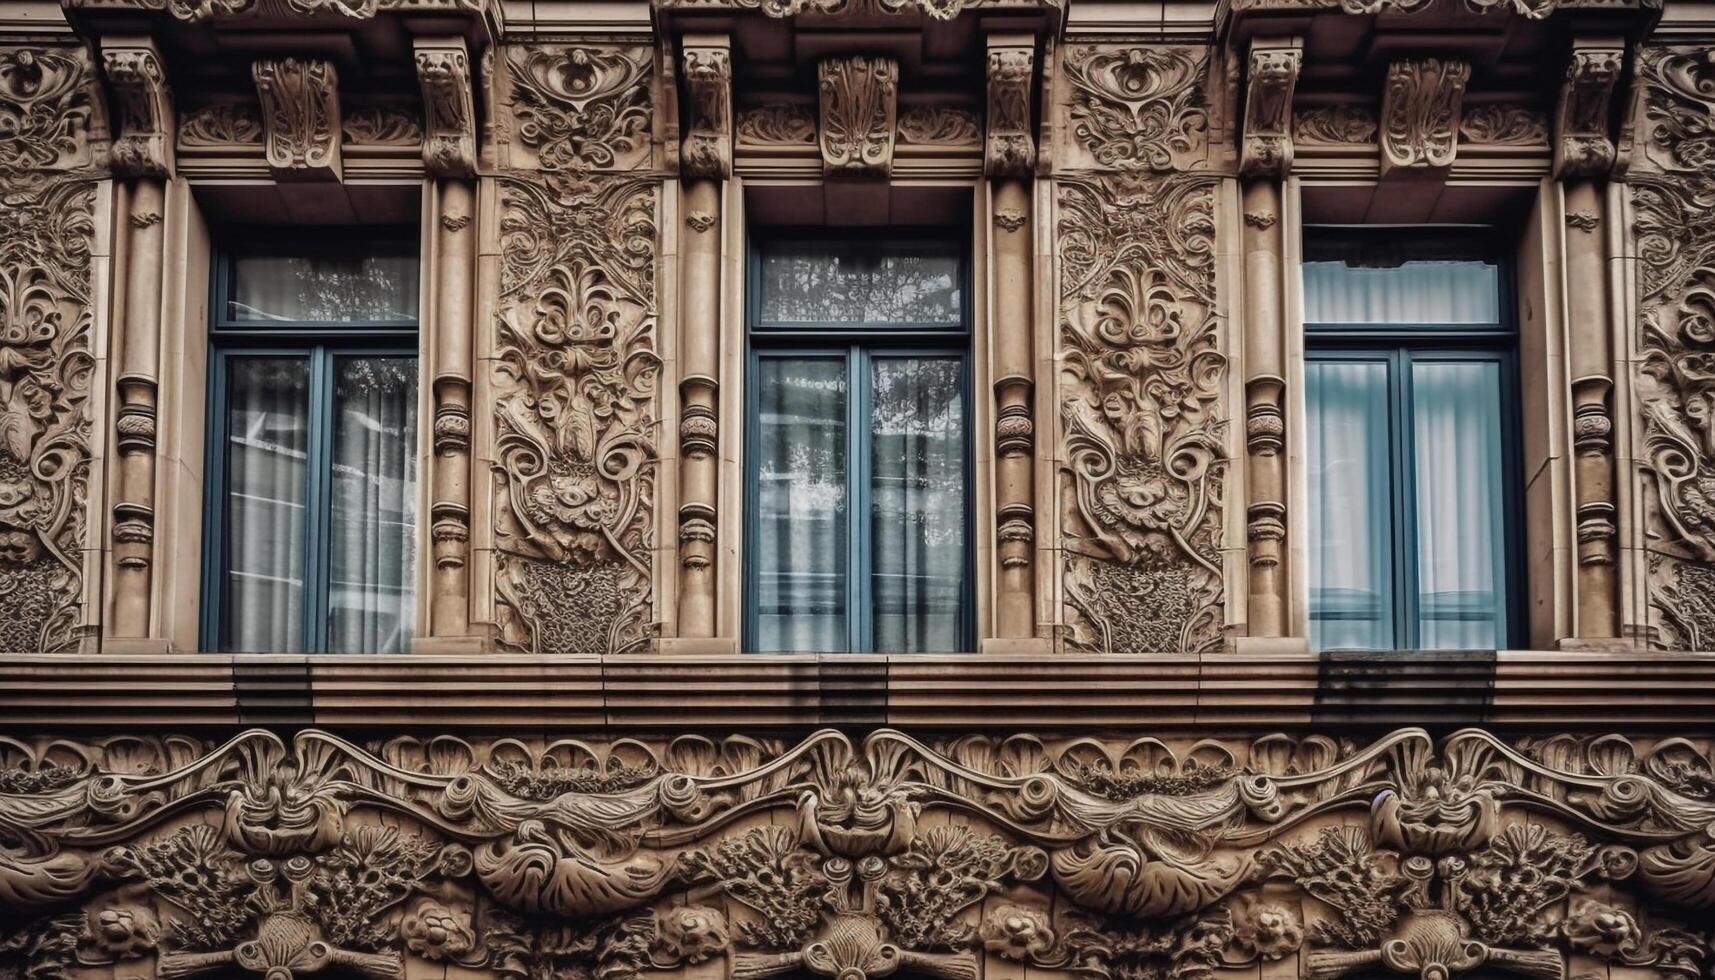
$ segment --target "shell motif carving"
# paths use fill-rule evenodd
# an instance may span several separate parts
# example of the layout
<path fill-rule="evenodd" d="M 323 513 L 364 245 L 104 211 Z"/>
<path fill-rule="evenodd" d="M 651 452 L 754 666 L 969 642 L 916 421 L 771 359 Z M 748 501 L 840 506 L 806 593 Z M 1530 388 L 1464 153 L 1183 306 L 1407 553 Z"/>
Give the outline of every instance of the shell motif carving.
<path fill-rule="evenodd" d="M 1366 745 L 1319 736 L 1270 735 L 1249 743 L 972 735 L 927 742 L 884 728 L 861 740 L 824 730 L 795 743 L 741 736 L 601 740 L 398 736 L 364 746 L 315 729 L 284 739 L 256 729 L 220 743 L 180 736 L 0 739 L 0 823 L 21 830 L 0 841 L 0 971 L 37 978 L 103 966 L 160 977 L 357 975 L 375 980 L 455 967 L 506 980 L 577 976 L 633 980 L 703 962 L 738 980 L 801 974 L 848 980 L 900 975 L 976 980 L 1006 961 L 1088 980 L 1202 976 L 1279 960 L 1307 980 L 1355 975 L 1456 979 L 1486 967 L 1537 980 L 1569 977 L 1572 964 L 1677 980 L 1703 975 L 1715 881 L 1715 770 L 1707 741 L 1557 735 L 1509 743 L 1475 729 L 1434 741 L 1420 729 L 1397 730 Z"/>

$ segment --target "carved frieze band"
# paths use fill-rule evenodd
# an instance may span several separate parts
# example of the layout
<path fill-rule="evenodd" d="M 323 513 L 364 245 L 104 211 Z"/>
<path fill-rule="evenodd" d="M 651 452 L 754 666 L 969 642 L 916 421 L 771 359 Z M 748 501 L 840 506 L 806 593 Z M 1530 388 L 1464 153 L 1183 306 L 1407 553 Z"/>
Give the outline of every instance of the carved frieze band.
<path fill-rule="evenodd" d="M 885 177 L 891 172 L 895 145 L 899 70 L 897 61 L 889 57 L 865 55 L 824 58 L 819 64 L 818 83 L 820 106 L 818 137 L 826 177 Z"/>
<path fill-rule="evenodd" d="M 1452 166 L 1457 148 L 1462 104 L 1471 66 L 1463 61 L 1438 58 L 1419 58 L 1394 61 L 1389 67 L 1383 95 L 1380 128 L 1381 168 L 1383 175 L 1395 170 L 1440 170 Z"/>
<path fill-rule="evenodd" d="M 342 177 L 341 142 L 342 130 L 337 71 L 330 61 L 289 57 L 260 59 L 253 63 L 252 72 L 262 108 L 266 160 L 276 179 L 338 180 Z"/>
<path fill-rule="evenodd" d="M 1220 548 L 1225 411 L 1220 401 L 1227 369 L 1215 283 L 1215 175 L 1194 170 L 1205 155 L 1208 125 L 1201 52 L 1194 48 L 1083 46 L 1072 50 L 1063 66 L 1072 87 L 1069 119 L 1083 150 L 1106 169 L 1059 180 L 1058 254 L 1063 368 L 1059 381 L 1063 449 L 1061 522 L 1067 646 L 1085 652 L 1207 651 L 1221 642 L 1224 615 Z"/>
<path fill-rule="evenodd" d="M 1642 475 L 1648 503 L 1644 533 L 1649 549 L 1647 573 L 1651 642 L 1662 647 L 1705 650 L 1715 645 L 1715 500 L 1708 489 L 1715 486 L 1715 376 L 1709 366 L 1715 347 L 1715 201 L 1715 65 L 1709 61 L 1706 46 L 1644 47 L 1638 59 L 1640 102 L 1634 109 L 1642 154 L 1628 175 L 1639 264 L 1637 343 L 1643 362 L 1634 379 L 1642 422 Z"/>
<path fill-rule="evenodd" d="M 423 158 L 428 172 L 447 177 L 468 177 L 476 172 L 476 120 L 468 52 L 463 37 L 419 37 L 413 39 L 416 68 L 424 106 L 422 145 Z"/>
<path fill-rule="evenodd" d="M 1556 175 L 1563 178 L 1605 176 L 1614 165 L 1615 146 L 1610 134 L 1610 108 L 1613 98 L 1613 89 L 1624 65 L 1625 45 L 1620 38 L 1598 41 L 1580 41 L 1575 43 L 1560 92 L 1555 123 L 1554 168 Z"/>
<path fill-rule="evenodd" d="M 1015 0 L 653 0 L 655 8 L 666 10 L 756 11 L 773 18 L 786 19 L 806 14 L 824 16 L 861 18 L 926 16 L 935 20 L 953 20 L 965 11 L 994 7 L 1018 9 Z M 1045 7 L 1055 8 L 1063 6 L 1061 0 L 1040 0 Z"/>
<path fill-rule="evenodd" d="M 722 36 L 687 39 L 683 48 L 683 75 L 688 96 L 681 152 L 681 172 L 685 177 L 730 178 L 732 167 L 732 74 L 730 41 Z"/>
<path fill-rule="evenodd" d="M 1253 42 L 1250 50 L 1241 155 L 1241 173 L 1250 177 L 1265 176 L 1283 177 L 1290 169 L 1293 157 L 1292 132 L 1292 98 L 1302 63 L 1302 44 L 1296 39 L 1260 39 Z"/>
<path fill-rule="evenodd" d="M 987 101 L 984 161 L 985 173 L 991 177 L 1024 177 L 1033 172 L 1036 152 L 1032 129 L 1032 93 L 1035 75 L 1034 37 L 1027 35 L 1016 37 L 997 35 L 990 39 L 987 67 Z"/>
<path fill-rule="evenodd" d="M 875 730 L 860 742 L 830 730 L 794 742 L 744 736 L 600 741 L 402 736 L 362 746 L 320 730 L 301 731 L 290 741 L 257 729 L 218 744 L 192 737 L 0 739 L 0 971 L 27 977 L 65 976 L 80 968 L 169 977 L 234 974 L 287 980 L 332 971 L 390 980 L 456 966 L 462 976 L 636 980 L 706 962 L 735 980 L 799 974 L 838 980 L 873 980 L 900 971 L 947 980 L 1016 975 L 1019 966 L 1072 978 L 1205 977 L 1274 961 L 1305 980 L 1357 975 L 1457 979 L 1487 969 L 1542 980 L 1613 968 L 1630 976 L 1692 980 L 1707 968 L 1715 890 L 1715 773 L 1706 741 L 1557 735 L 1507 742 L 1475 729 L 1436 740 L 1407 728 L 1365 744 L 1316 735 L 1239 742 L 971 736 L 922 741 L 896 730 Z"/>
<path fill-rule="evenodd" d="M 152 41 L 146 38 L 108 40 L 102 46 L 103 73 L 116 95 L 119 108 L 119 128 L 111 148 L 112 169 L 115 173 L 132 176 L 173 176 L 176 120 L 171 93 L 159 55 Z"/>
<path fill-rule="evenodd" d="M 449 14 L 480 15 L 492 0 L 66 0 L 66 6 L 73 9 L 98 10 L 165 11 L 175 18 L 187 22 L 256 19 L 272 17 L 313 17 L 367 20 L 387 12 L 415 14 Z"/>

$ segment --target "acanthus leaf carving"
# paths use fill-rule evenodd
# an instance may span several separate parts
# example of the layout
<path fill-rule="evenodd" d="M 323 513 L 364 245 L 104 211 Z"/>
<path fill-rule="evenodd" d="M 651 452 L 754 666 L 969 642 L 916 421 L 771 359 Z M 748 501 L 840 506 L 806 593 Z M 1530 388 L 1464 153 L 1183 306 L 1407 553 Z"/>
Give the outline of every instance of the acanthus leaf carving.
<path fill-rule="evenodd" d="M 816 141 L 816 119 L 812 112 L 800 106 L 788 105 L 769 105 L 749 109 L 739 114 L 737 122 L 737 139 L 741 145 L 756 147 L 812 146 Z"/>
<path fill-rule="evenodd" d="M 686 45 L 683 51 L 683 76 L 689 97 L 686 105 L 687 119 L 681 149 L 681 170 L 686 176 L 725 179 L 731 176 L 733 146 L 732 77 L 731 54 L 724 37 L 720 43 Z"/>
<path fill-rule="evenodd" d="M 414 38 L 416 69 L 424 106 L 423 159 L 429 172 L 446 177 L 470 177 L 476 170 L 476 125 L 469 57 L 463 37 Z"/>
<path fill-rule="evenodd" d="M 984 172 L 991 177 L 1025 177 L 1032 172 L 1037 151 L 1032 133 L 1032 93 L 1036 71 L 1033 39 L 1027 36 L 1015 39 L 998 36 L 991 40 L 987 61 L 987 105 L 985 117 L 986 133 L 984 157 Z"/>
<path fill-rule="evenodd" d="M 1379 123 L 1373 111 L 1366 107 L 1347 105 L 1322 105 L 1296 110 L 1293 121 L 1294 141 L 1299 144 L 1324 146 L 1331 145 L 1356 145 L 1373 144 L 1376 140 Z"/>
<path fill-rule="evenodd" d="M 884 177 L 891 173 L 895 143 L 899 68 L 897 61 L 883 56 L 855 55 L 822 59 L 818 67 L 818 89 L 820 101 L 818 139 L 822 154 L 824 174 L 830 177 Z"/>
<path fill-rule="evenodd" d="M 1540 147 L 1548 144 L 1548 125 L 1546 117 L 1542 113 L 1524 106 L 1504 103 L 1487 103 L 1466 107 L 1460 116 L 1459 135 L 1461 141 L 1474 145 L 1520 147 Z"/>
<path fill-rule="evenodd" d="M 625 46 L 514 46 L 505 57 L 512 85 L 511 107 L 520 141 L 535 152 L 541 169 L 578 171 L 634 169 L 645 162 L 652 105 L 650 90 L 651 59 L 648 49 Z"/>
<path fill-rule="evenodd" d="M 216 103 L 187 111 L 180 121 L 178 128 L 178 141 L 181 146 L 189 148 L 260 144 L 263 137 L 263 127 L 259 111 L 256 106 L 240 103 Z"/>
<path fill-rule="evenodd" d="M 1395 170 L 1425 169 L 1436 170 L 1451 167 L 1456 153 L 1464 92 L 1470 76 L 1469 63 L 1436 57 L 1398 60 L 1390 64 L 1384 89 L 1380 127 L 1381 169 L 1384 176 Z"/>
<path fill-rule="evenodd" d="M 104 120 L 93 88 L 94 76 L 90 58 L 83 48 L 23 46 L 0 48 L 0 134 L 0 171 L 78 170 L 94 163 L 90 144 Z"/>
<path fill-rule="evenodd" d="M 1287 44 L 1253 42 L 1250 51 L 1240 169 L 1247 176 L 1283 176 L 1290 170 L 1293 157 L 1292 134 L 1292 99 L 1303 58 L 1297 39 Z"/>
<path fill-rule="evenodd" d="M 342 173 L 341 148 L 342 126 L 337 71 L 330 61 L 288 57 L 258 59 L 251 67 L 262 109 L 266 161 L 277 179 L 339 179 Z"/>
<path fill-rule="evenodd" d="M 1072 49 L 1062 66 L 1073 90 L 1070 111 L 1074 135 L 1099 165 L 1122 170 L 1166 171 L 1186 168 L 1205 148 L 1210 115 L 1202 84 L 1207 62 L 1191 48 L 1168 46 L 1120 48 L 1086 46 Z"/>
<path fill-rule="evenodd" d="M 897 126 L 897 145 L 956 147 L 970 147 L 980 142 L 982 127 L 975 114 L 963 109 L 931 106 L 919 106 L 900 110 Z"/>
<path fill-rule="evenodd" d="M 1607 174 L 1616 160 L 1616 147 L 1610 136 L 1610 107 L 1616 82 L 1623 68 L 1625 49 L 1623 40 L 1614 39 L 1608 41 L 1575 43 L 1560 92 L 1555 121 L 1554 170 L 1559 177 L 1595 177 Z"/>
<path fill-rule="evenodd" d="M 104 75 L 117 94 L 120 108 L 118 134 L 110 149 L 113 169 L 116 173 L 133 176 L 173 176 L 176 116 L 164 69 L 153 43 L 144 38 L 133 41 L 105 44 L 102 51 Z"/>

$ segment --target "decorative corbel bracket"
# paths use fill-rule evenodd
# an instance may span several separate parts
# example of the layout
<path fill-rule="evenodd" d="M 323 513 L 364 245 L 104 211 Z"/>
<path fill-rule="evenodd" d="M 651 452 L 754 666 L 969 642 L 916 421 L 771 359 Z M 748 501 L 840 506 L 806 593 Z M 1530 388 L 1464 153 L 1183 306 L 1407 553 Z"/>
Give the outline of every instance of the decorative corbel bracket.
<path fill-rule="evenodd" d="M 102 41 L 102 70 L 118 99 L 120 131 L 111 148 L 111 159 L 114 173 L 125 176 L 173 177 L 176 120 L 171 92 L 158 50 L 151 39 L 144 37 L 112 37 Z"/>
<path fill-rule="evenodd" d="M 285 57 L 258 59 L 251 68 L 262 108 L 267 163 L 277 180 L 341 180 L 342 174 L 340 145 L 341 115 L 335 66 L 329 61 Z"/>
<path fill-rule="evenodd" d="M 1291 167 L 1293 156 L 1292 131 L 1292 98 L 1302 64 L 1302 40 L 1295 38 L 1260 38 L 1252 41 L 1248 62 L 1248 79 L 1241 156 L 1241 173 L 1248 177 L 1284 177 Z"/>
<path fill-rule="evenodd" d="M 1035 52 L 1034 37 L 1027 34 L 995 34 L 988 37 L 986 131 L 984 165 L 985 173 L 991 177 L 1028 177 L 1032 172 L 1036 150 L 1032 130 L 1031 100 L 1035 71 Z"/>
<path fill-rule="evenodd" d="M 1607 174 L 1616 160 L 1616 147 L 1609 135 L 1613 89 L 1624 65 L 1625 43 L 1622 38 L 1590 38 L 1575 40 L 1560 92 L 1555 124 L 1554 175 L 1560 179 L 1594 177 Z"/>
<path fill-rule="evenodd" d="M 826 177 L 884 177 L 890 176 L 895 143 L 898 91 L 898 62 L 890 57 L 859 55 L 823 59 L 819 66 L 819 140 Z"/>
<path fill-rule="evenodd" d="M 429 172 L 445 177 L 471 177 L 476 169 L 475 117 L 469 57 L 463 37 L 414 37 L 413 43 L 417 73 L 424 106 L 423 160 Z"/>
<path fill-rule="evenodd" d="M 687 94 L 686 117 L 681 148 L 681 174 L 686 177 L 723 180 L 731 177 L 733 152 L 730 38 L 726 35 L 687 35 L 682 42 L 683 77 Z"/>
<path fill-rule="evenodd" d="M 1397 170 L 1424 172 L 1443 171 L 1451 167 L 1455 157 L 1462 104 L 1471 69 L 1467 62 L 1440 58 L 1414 58 L 1390 63 L 1384 94 L 1380 136 L 1382 176 Z"/>

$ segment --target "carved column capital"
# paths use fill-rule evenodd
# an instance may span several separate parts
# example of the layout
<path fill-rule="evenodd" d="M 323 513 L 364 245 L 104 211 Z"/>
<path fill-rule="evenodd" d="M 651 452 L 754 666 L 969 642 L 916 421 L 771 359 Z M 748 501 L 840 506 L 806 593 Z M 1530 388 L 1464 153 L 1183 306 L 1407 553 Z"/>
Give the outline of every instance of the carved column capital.
<path fill-rule="evenodd" d="M 1035 144 L 1032 134 L 1031 98 L 1035 72 L 1034 38 L 1029 35 L 992 35 L 988 42 L 986 134 L 984 168 L 989 177 L 1026 177 L 1030 175 L 1035 155 Z"/>
<path fill-rule="evenodd" d="M 1575 40 L 1560 92 L 1555 122 L 1554 174 L 1561 179 L 1599 176 L 1607 173 L 1616 161 L 1616 146 L 1610 138 L 1610 109 L 1615 84 L 1624 64 L 1625 42 L 1618 38 Z"/>
<path fill-rule="evenodd" d="M 1380 129 L 1381 171 L 1384 176 L 1394 170 L 1434 171 L 1449 168 L 1454 162 L 1463 97 L 1470 75 L 1470 65 L 1464 61 L 1436 58 L 1412 58 L 1390 63 L 1383 98 L 1383 115 Z"/>
<path fill-rule="evenodd" d="M 1248 76 L 1241 156 L 1241 171 L 1244 175 L 1282 177 L 1290 170 L 1293 157 L 1292 132 L 1292 98 L 1302 63 L 1302 41 L 1297 38 L 1254 39 L 1249 53 Z"/>
<path fill-rule="evenodd" d="M 898 62 L 892 58 L 866 55 L 824 58 L 819 65 L 819 140 L 826 177 L 885 177 L 890 175 L 895 142 L 898 88 Z"/>
<path fill-rule="evenodd" d="M 423 159 L 429 172 L 446 177 L 470 177 L 476 172 L 475 118 L 469 57 L 463 37 L 419 37 L 413 39 L 416 67 L 424 105 Z"/>
<path fill-rule="evenodd" d="M 341 180 L 342 174 L 340 147 L 341 117 L 337 73 L 331 61 L 286 57 L 259 59 L 253 63 L 252 72 L 263 112 L 266 160 L 277 179 Z"/>
<path fill-rule="evenodd" d="M 112 168 L 117 175 L 172 177 L 175 117 L 171 92 L 159 53 L 152 40 L 145 36 L 104 39 L 102 46 L 103 73 L 114 91 L 119 108 L 119 131 L 111 149 Z"/>
<path fill-rule="evenodd" d="M 732 118 L 730 38 L 725 35 L 688 35 L 682 43 L 683 76 L 687 93 L 686 116 L 681 147 L 681 172 L 683 176 L 722 179 L 730 178 L 732 167 Z"/>

